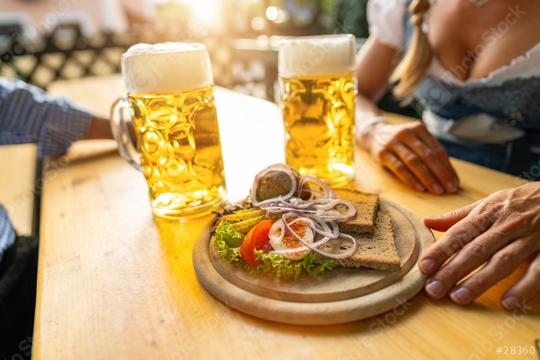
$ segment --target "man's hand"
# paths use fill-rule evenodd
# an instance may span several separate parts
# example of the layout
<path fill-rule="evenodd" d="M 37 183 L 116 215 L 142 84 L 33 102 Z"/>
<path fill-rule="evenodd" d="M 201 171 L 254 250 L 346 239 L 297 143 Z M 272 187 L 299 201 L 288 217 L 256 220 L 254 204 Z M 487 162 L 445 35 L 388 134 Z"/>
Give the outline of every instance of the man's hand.
<path fill-rule="evenodd" d="M 111 129 L 110 123 L 108 119 L 101 118 L 94 116 L 91 118 L 91 123 L 87 133 L 84 139 L 86 140 L 101 139 L 113 139 L 113 135 Z"/>
<path fill-rule="evenodd" d="M 425 224 L 432 229 L 446 232 L 426 253 L 420 260 L 420 267 L 423 272 L 431 276 L 426 285 L 426 291 L 432 298 L 439 299 L 449 294 L 454 302 L 464 305 L 468 304 L 499 281 L 508 276 L 521 264 L 532 259 L 524 277 L 502 295 L 502 306 L 508 310 L 521 309 L 539 304 L 540 298 L 540 182 L 526 184 L 517 188 L 497 192 L 485 199 L 466 207 L 438 217 L 429 217 L 424 220 Z M 477 268 L 481 269 L 469 277 L 466 277 Z"/>

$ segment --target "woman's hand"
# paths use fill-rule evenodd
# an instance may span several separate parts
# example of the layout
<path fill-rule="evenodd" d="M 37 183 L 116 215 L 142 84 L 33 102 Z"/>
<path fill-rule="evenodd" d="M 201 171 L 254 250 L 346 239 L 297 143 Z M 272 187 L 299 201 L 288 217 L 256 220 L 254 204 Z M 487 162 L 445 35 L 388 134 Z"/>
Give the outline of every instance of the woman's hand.
<path fill-rule="evenodd" d="M 502 295 L 502 306 L 508 310 L 522 309 L 537 305 L 540 299 L 540 182 L 534 182 L 512 189 L 500 191 L 476 203 L 444 215 L 425 219 L 425 224 L 432 229 L 446 232 L 426 253 L 420 260 L 420 269 L 430 276 L 426 286 L 427 293 L 433 298 L 440 299 L 449 294 L 454 302 L 464 305 L 468 304 L 499 281 L 508 276 L 521 264 L 532 259 L 524 277 Z M 480 267 L 479 271 L 466 278 L 471 272 Z"/>
<path fill-rule="evenodd" d="M 431 135 L 424 125 L 420 122 L 402 125 L 394 125 L 383 122 L 378 122 L 368 126 L 365 130 L 361 130 L 359 144 L 371 153 L 374 158 L 396 175 L 399 179 L 410 187 L 420 191 L 428 191 L 435 194 L 451 193 L 457 191 L 459 187 L 459 179 L 449 160 L 448 154 L 441 144 Z"/>

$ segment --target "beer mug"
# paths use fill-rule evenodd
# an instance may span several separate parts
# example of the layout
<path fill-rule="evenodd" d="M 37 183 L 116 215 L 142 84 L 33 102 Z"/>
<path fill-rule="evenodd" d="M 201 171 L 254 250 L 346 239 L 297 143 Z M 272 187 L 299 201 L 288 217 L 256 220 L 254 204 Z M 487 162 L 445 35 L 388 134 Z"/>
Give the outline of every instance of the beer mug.
<path fill-rule="evenodd" d="M 150 203 L 154 214 L 166 218 L 183 218 L 207 214 L 224 201 L 226 189 L 219 130 L 213 94 L 213 79 L 210 60 L 206 47 L 202 44 L 165 43 L 156 45 L 142 44 L 135 45 L 122 55 L 122 71 L 128 95 L 116 101 L 111 110 L 111 121 L 113 133 L 119 147 L 120 154 L 144 174 L 149 190 Z M 129 121 L 137 139 L 137 147 L 131 141 Z"/>
<path fill-rule="evenodd" d="M 280 42 L 278 64 L 282 107 L 286 141 L 286 162 L 301 174 L 315 176 L 323 179 L 334 186 L 345 185 L 354 178 L 355 110 L 355 81 L 354 72 L 356 45 L 355 37 L 351 35 L 330 35 L 324 36 L 298 37 L 285 39 Z"/>

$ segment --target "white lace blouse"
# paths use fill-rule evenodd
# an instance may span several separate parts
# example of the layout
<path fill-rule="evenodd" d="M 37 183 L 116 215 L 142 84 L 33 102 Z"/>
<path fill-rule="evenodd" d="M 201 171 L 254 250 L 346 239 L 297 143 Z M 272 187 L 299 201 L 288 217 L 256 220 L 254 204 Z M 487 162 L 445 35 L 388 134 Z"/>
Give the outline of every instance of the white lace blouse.
<path fill-rule="evenodd" d="M 470 116 L 466 118 L 454 119 L 442 118 L 435 114 L 427 107 L 423 115 L 424 122 L 430 131 L 439 138 L 456 141 L 457 140 L 500 144 L 517 139 L 523 136 L 523 131 L 505 124 L 488 114 L 479 114 Z M 498 86 L 510 80 L 527 79 L 534 77 L 540 77 L 540 42 L 538 44 L 522 55 L 514 59 L 510 64 L 503 66 L 484 77 L 465 80 L 460 79 L 443 67 L 437 59 L 433 58 L 427 74 L 440 81 L 460 88 L 493 87 Z M 403 51 L 406 44 L 405 23 L 406 7 L 408 2 L 404 0 L 370 0 L 368 4 L 368 20 L 371 35 L 376 37 L 379 41 L 396 49 Z"/>
<path fill-rule="evenodd" d="M 443 67 L 438 60 L 434 58 L 428 72 L 432 76 L 458 86 L 472 86 L 476 85 L 485 86 L 485 85 L 496 86 L 501 84 L 508 80 L 520 78 L 527 78 L 540 76 L 540 42 L 532 48 L 520 56 L 514 59 L 510 64 L 495 70 L 485 77 L 465 80 L 461 80 Z M 406 43 L 404 19 L 407 0 L 370 0 L 368 4 L 367 14 L 370 31 L 370 33 L 383 43 L 399 50 L 403 50 Z"/>

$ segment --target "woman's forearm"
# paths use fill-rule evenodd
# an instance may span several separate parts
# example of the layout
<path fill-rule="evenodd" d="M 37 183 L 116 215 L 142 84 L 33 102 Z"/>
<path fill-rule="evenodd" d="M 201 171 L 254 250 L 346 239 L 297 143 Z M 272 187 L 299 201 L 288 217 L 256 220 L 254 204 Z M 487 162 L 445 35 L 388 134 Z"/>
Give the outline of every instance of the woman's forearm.
<path fill-rule="evenodd" d="M 377 117 L 381 115 L 381 112 L 377 105 L 370 99 L 362 94 L 358 94 L 356 100 L 357 100 L 356 105 L 356 113 L 360 121 L 364 119 L 368 119 L 373 117 Z"/>
<path fill-rule="evenodd" d="M 359 94 L 356 99 L 356 124 L 358 144 L 367 150 L 371 141 L 372 131 L 377 125 L 386 122 L 380 110 L 374 102 L 367 97 L 361 94 Z"/>

